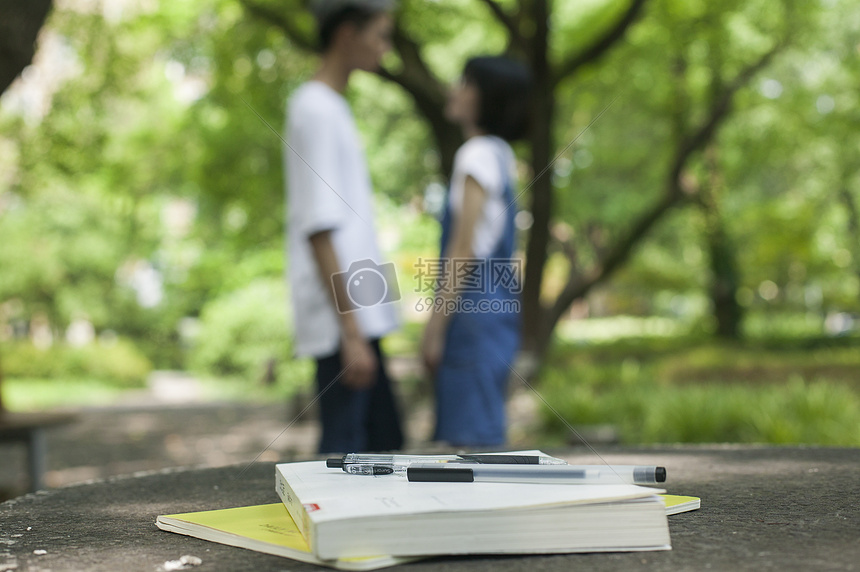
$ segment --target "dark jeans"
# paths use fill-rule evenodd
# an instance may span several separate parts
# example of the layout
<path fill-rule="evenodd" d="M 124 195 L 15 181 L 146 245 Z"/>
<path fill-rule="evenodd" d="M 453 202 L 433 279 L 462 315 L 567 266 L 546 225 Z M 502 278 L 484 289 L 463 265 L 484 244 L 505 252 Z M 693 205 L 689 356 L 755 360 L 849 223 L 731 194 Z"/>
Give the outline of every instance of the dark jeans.
<path fill-rule="evenodd" d="M 343 385 L 340 379 L 332 384 L 333 380 L 341 374 L 340 350 L 333 355 L 317 359 L 317 391 L 322 394 L 319 399 L 322 425 L 322 436 L 319 448 L 320 453 L 342 453 L 397 450 L 401 448 L 403 439 L 398 412 L 378 340 L 372 340 L 371 344 L 378 358 L 377 380 L 372 387 L 356 391 Z"/>

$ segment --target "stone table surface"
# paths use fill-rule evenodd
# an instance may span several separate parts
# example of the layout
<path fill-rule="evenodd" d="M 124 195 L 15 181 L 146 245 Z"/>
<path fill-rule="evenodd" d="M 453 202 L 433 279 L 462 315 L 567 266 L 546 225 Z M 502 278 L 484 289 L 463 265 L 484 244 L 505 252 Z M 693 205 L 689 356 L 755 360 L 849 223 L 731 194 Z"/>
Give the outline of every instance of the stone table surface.
<path fill-rule="evenodd" d="M 701 510 L 668 517 L 673 551 L 661 552 L 499 557 L 436 557 L 395 568 L 410 572 L 544 571 L 715 570 L 860 570 L 860 449 L 715 445 L 711 446 L 675 446 L 601 449 L 602 458 L 611 463 L 666 465 L 669 477 L 666 487 L 669 493 L 698 496 L 703 500 Z M 120 477 L 31 494 L 0 504 L 0 571 L 163 571 L 165 563 L 189 554 L 203 561 L 194 571 L 298 571 L 323 570 L 316 566 L 157 530 L 153 522 L 157 515 L 276 502 L 273 463 L 260 463 L 245 467 L 181 469 Z M 594 463 L 600 460 L 580 449 L 547 451 L 575 463 Z"/>

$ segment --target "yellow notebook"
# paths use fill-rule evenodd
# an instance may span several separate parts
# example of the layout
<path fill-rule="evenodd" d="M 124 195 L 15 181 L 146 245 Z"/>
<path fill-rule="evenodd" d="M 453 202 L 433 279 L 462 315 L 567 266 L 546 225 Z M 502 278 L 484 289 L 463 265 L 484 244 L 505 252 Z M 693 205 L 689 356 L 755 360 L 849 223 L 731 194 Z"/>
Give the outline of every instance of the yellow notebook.
<path fill-rule="evenodd" d="M 669 515 L 700 509 L 701 502 L 699 497 L 685 496 L 663 494 L 659 496 L 663 498 L 666 509 L 666 514 Z"/>
<path fill-rule="evenodd" d="M 265 505 L 158 516 L 155 522 L 159 529 L 219 543 L 243 548 L 343 570 L 361 571 L 375 569 L 413 561 L 418 558 L 383 556 L 321 560 L 313 554 L 282 502 Z"/>

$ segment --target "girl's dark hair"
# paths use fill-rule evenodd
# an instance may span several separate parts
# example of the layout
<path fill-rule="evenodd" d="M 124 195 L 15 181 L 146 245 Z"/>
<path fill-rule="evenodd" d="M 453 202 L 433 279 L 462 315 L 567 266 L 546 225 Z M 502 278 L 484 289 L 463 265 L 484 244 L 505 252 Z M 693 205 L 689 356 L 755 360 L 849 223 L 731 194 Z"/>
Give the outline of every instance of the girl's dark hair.
<path fill-rule="evenodd" d="M 330 15 L 318 24 L 319 52 L 324 53 L 330 48 L 337 30 L 344 24 L 351 24 L 360 29 L 367 25 L 374 17 L 385 12 L 387 10 L 379 9 L 373 9 L 366 7 L 352 5 L 348 5 Z"/>
<path fill-rule="evenodd" d="M 532 84 L 531 74 L 526 66 L 517 61 L 504 56 L 484 56 L 472 58 L 466 63 L 463 73 L 464 80 L 479 90 L 479 107 L 477 125 L 488 133 L 502 138 L 508 141 L 512 141 L 523 138 L 527 133 L 529 121 L 529 112 Z"/>

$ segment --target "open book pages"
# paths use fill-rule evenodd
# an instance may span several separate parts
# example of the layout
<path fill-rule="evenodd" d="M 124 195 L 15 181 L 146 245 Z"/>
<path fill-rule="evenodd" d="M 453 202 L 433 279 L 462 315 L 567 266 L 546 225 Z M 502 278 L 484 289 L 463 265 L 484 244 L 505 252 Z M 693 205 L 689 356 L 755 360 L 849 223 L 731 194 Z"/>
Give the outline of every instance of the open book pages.
<path fill-rule="evenodd" d="M 373 477 L 350 475 L 317 462 L 280 464 L 276 466 L 276 490 L 308 542 L 313 553 L 323 559 L 388 554 L 399 556 L 481 553 L 556 553 L 589 551 L 658 550 L 671 548 L 664 505 L 657 495 L 664 490 L 630 485 L 575 485 L 507 483 L 412 483 L 396 475 Z"/>

